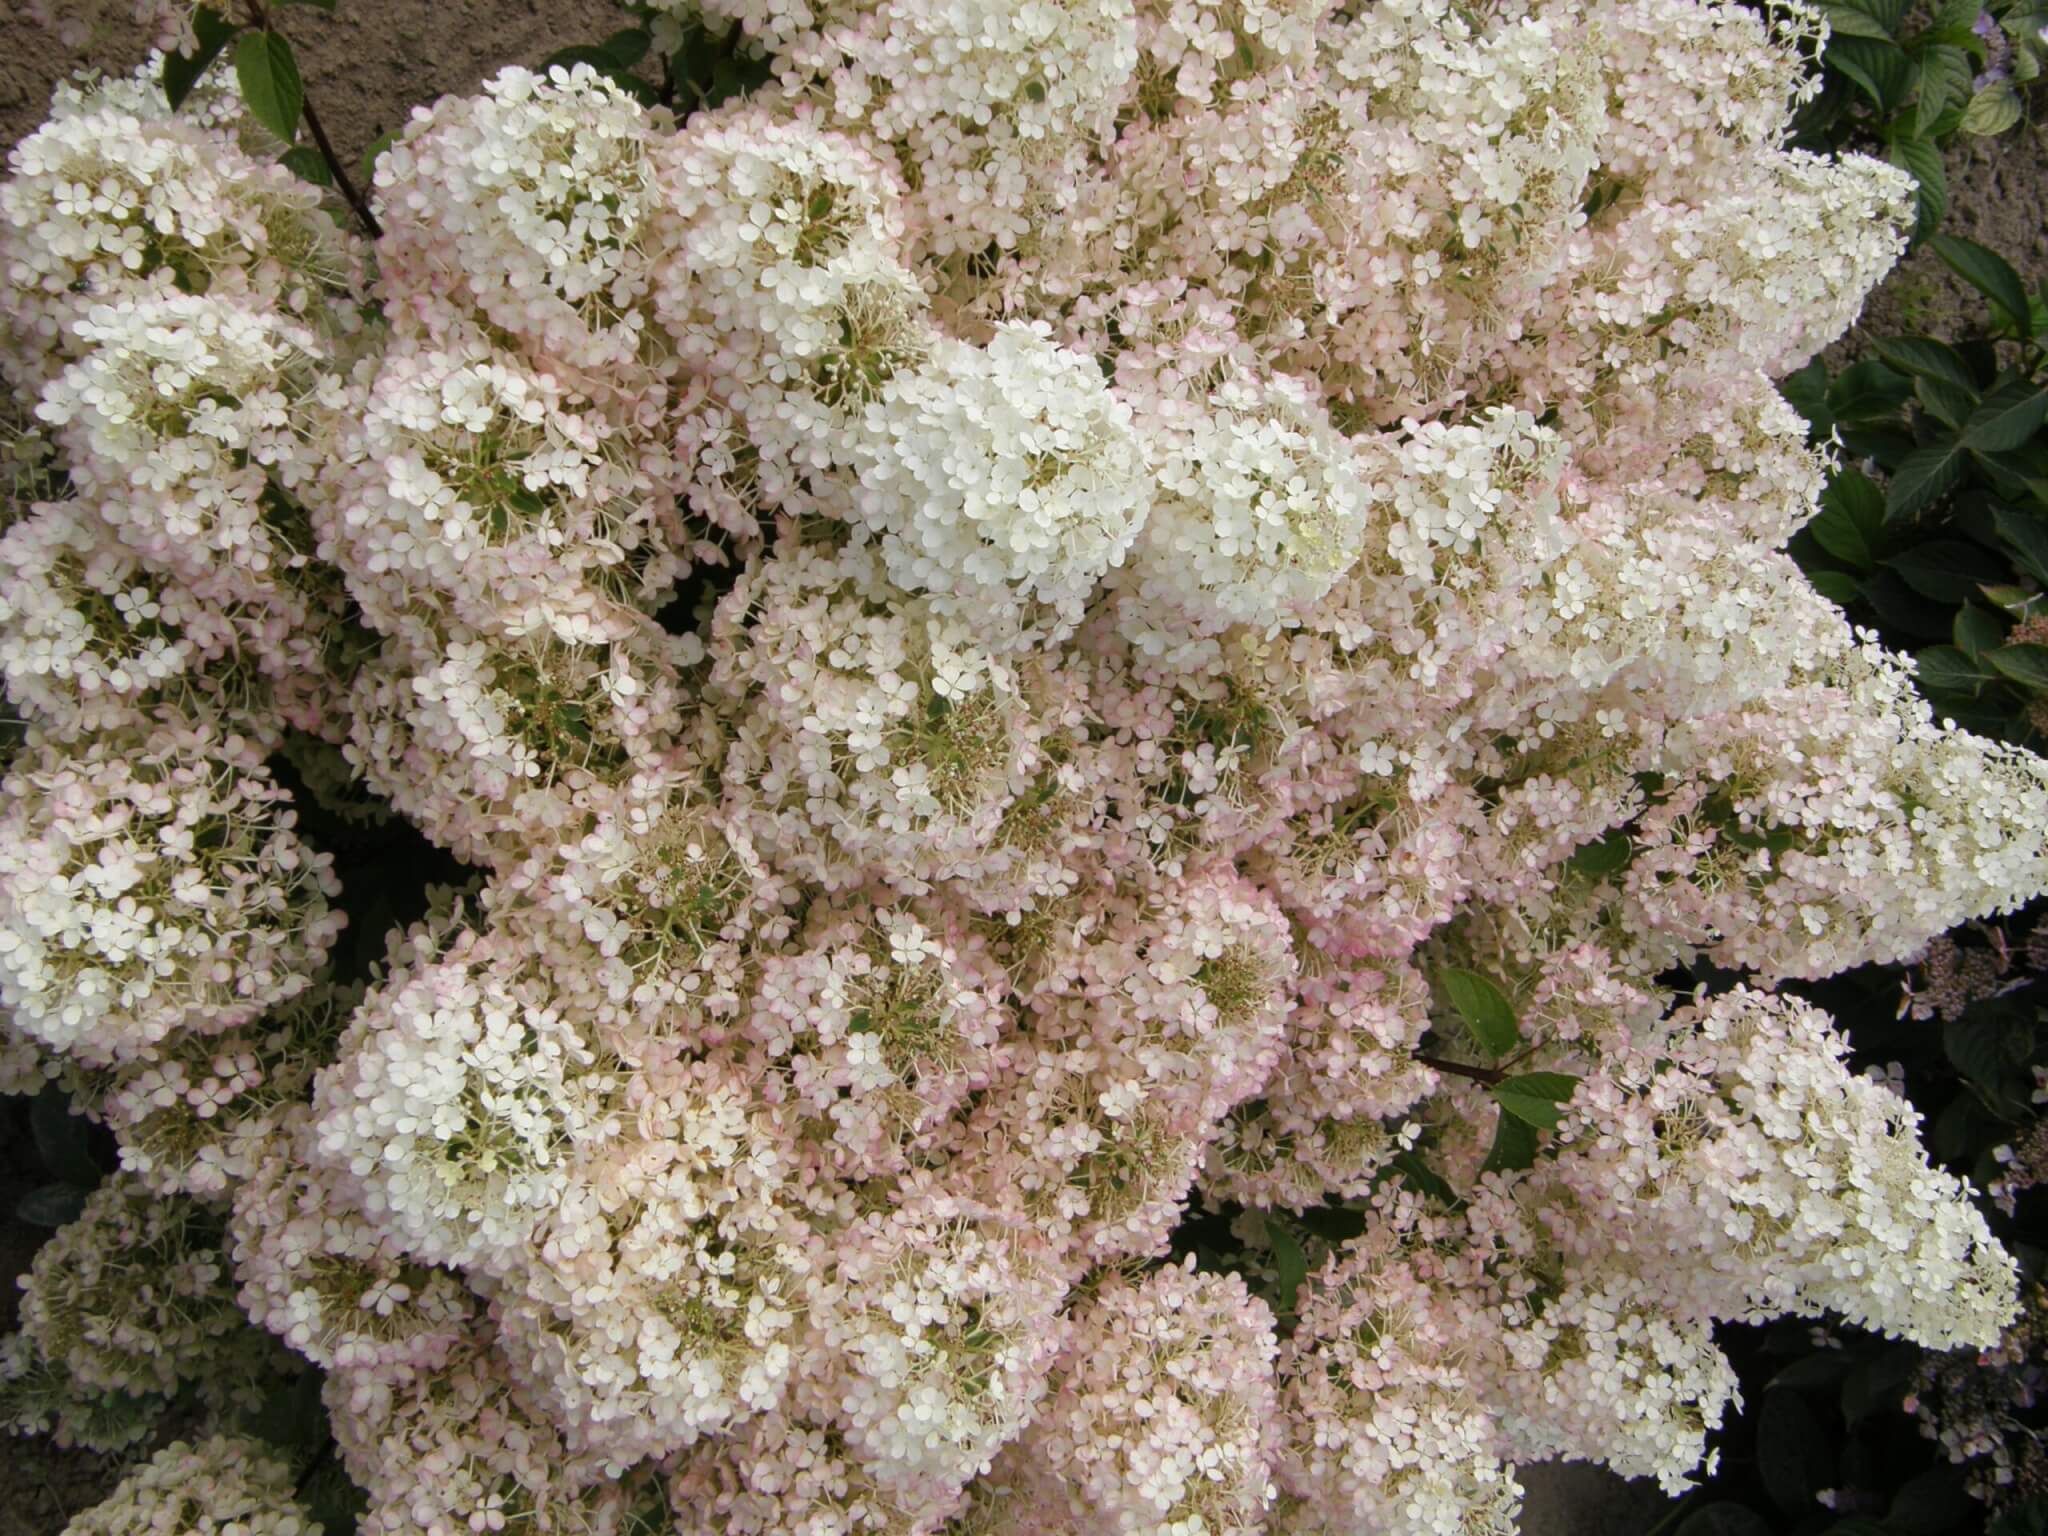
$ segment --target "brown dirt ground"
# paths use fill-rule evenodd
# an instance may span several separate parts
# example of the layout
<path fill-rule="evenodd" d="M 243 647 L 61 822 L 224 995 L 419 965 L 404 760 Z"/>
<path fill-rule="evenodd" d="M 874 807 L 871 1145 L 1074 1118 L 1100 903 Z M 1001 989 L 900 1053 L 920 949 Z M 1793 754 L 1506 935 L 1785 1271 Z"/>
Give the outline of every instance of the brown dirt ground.
<path fill-rule="evenodd" d="M 623 23 L 619 11 L 605 0 L 347 0 L 332 17 L 308 8 L 291 11 L 288 23 L 311 96 L 352 168 L 377 136 L 402 124 L 412 106 L 447 92 L 469 90 L 502 64 L 535 64 L 557 46 L 601 38 Z M 1955 204 L 1945 228 L 1999 249 L 2030 282 L 2048 272 L 2048 127 L 2033 125 L 1996 141 L 1968 141 L 1951 152 L 1948 169 Z M 99 36 L 82 49 L 67 46 L 18 10 L 20 0 L 0 2 L 0 145 L 8 148 L 40 121 L 52 85 L 77 66 L 131 69 L 145 52 L 122 22 L 123 0 L 62 0 L 63 11 L 99 22 Z M 120 1459 L 56 1449 L 44 1443 L 0 1439 L 0 1536 L 55 1536 L 70 1517 L 105 1495 L 124 1468 Z M 1666 1505 L 1653 1485 L 1625 1482 L 1595 1467 L 1572 1465 L 1524 1469 L 1530 1492 L 1523 1536 L 1642 1536 Z M 1972 296 L 1931 257 L 1911 258 L 1872 298 L 1859 329 L 1878 333 L 1943 328 L 1978 311 Z M 14 1298 L 5 1278 L 24 1272 L 33 1252 L 34 1230 L 0 1222 L 0 1320 L 11 1326 Z"/>

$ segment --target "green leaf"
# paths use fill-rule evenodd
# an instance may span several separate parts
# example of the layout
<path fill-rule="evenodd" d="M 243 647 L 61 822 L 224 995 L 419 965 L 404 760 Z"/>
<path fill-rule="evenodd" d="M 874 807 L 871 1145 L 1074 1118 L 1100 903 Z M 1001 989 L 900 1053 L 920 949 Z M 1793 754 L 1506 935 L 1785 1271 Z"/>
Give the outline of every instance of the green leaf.
<path fill-rule="evenodd" d="M 1288 1315 L 1293 1315 L 1301 1287 L 1307 1279 L 1308 1265 L 1302 1246 L 1286 1223 L 1268 1212 L 1264 1218 L 1265 1236 L 1272 1249 L 1278 1274 L 1277 1283 L 1278 1309 Z"/>
<path fill-rule="evenodd" d="M 1839 607 L 1846 608 L 1857 602 L 1862 596 L 1860 583 L 1848 572 L 1830 569 L 1809 571 L 1806 576 L 1814 589 Z"/>
<path fill-rule="evenodd" d="M 1932 134 L 1936 123 L 1951 104 L 1968 96 L 1972 75 L 1968 58 L 1961 49 L 1947 44 L 1937 44 L 1920 55 L 1915 64 L 1916 96 L 1913 118 L 1913 136 L 1924 138 Z"/>
<path fill-rule="evenodd" d="M 1772 1528 L 1762 1517 L 1741 1504 L 1724 1500 L 1702 1506 L 1690 1513 L 1671 1536 L 1772 1536 Z"/>
<path fill-rule="evenodd" d="M 1563 1105 L 1569 1100 L 1579 1083 L 1578 1077 L 1556 1072 L 1535 1072 L 1512 1077 L 1492 1085 L 1488 1090 L 1504 1111 L 1527 1124 L 1542 1129 L 1555 1129 L 1561 1120 Z"/>
<path fill-rule="evenodd" d="M 325 159 L 316 147 L 309 145 L 297 145 L 279 156 L 279 162 L 301 179 L 315 185 L 329 187 L 334 184 L 332 175 Z"/>
<path fill-rule="evenodd" d="M 1945 343 L 1919 336 L 1877 338 L 1873 344 L 1880 357 L 1895 370 L 1912 377 L 1940 379 L 1975 396 L 1978 385 L 1962 355 Z"/>
<path fill-rule="evenodd" d="M 30 1225 L 47 1228 L 59 1228 L 77 1219 L 83 1209 L 88 1192 L 70 1184 L 54 1183 L 30 1191 L 18 1202 L 15 1213 L 18 1219 Z"/>
<path fill-rule="evenodd" d="M 1974 602 L 1965 602 L 1957 609 L 1954 626 L 1954 640 L 1957 649 L 1974 660 L 1980 658 L 1983 652 L 2002 644 L 2005 630 L 1998 617 Z"/>
<path fill-rule="evenodd" d="M 650 30 L 636 27 L 616 31 L 598 45 L 599 50 L 607 56 L 618 69 L 629 70 L 641 63 L 648 53 L 652 40 Z"/>
<path fill-rule="evenodd" d="M 1815 540 L 1829 554 L 1853 567 L 1858 571 L 1867 573 L 1874 565 L 1874 555 L 1862 530 L 1839 508 L 1826 507 L 1807 525 Z"/>
<path fill-rule="evenodd" d="M 1438 982 L 1482 1049 L 1495 1059 L 1513 1050 L 1520 1040 L 1519 1024 L 1512 1005 L 1500 987 L 1490 979 L 1478 973 L 1460 968 L 1446 967 L 1437 974 Z"/>
<path fill-rule="evenodd" d="M 1455 1190 L 1442 1176 L 1432 1169 L 1413 1150 L 1395 1155 L 1389 1166 L 1401 1174 L 1406 1182 L 1419 1193 L 1446 1206 L 1455 1208 L 1461 1204 Z"/>
<path fill-rule="evenodd" d="M 1808 526 L 1816 541 L 1830 554 L 1867 573 L 1875 564 L 1875 545 L 1884 525 L 1884 497 L 1874 483 L 1859 470 L 1851 466 L 1840 470 L 1830 481 L 1821 497 L 1821 511 Z"/>
<path fill-rule="evenodd" d="M 1992 509 L 1995 527 L 1999 536 L 2015 555 L 2022 569 L 2040 583 L 2048 586 L 2048 531 L 2037 518 L 1996 503 Z"/>
<path fill-rule="evenodd" d="M 397 130 L 392 130 L 379 135 L 372 143 L 366 152 L 362 164 L 363 177 L 366 182 L 374 182 L 377 162 L 383 153 L 400 139 L 401 133 Z"/>
<path fill-rule="evenodd" d="M 1960 693 L 1973 698 L 1980 692 L 1984 683 L 1993 680 L 1993 675 L 1980 663 L 1980 659 L 1956 647 L 1936 645 L 1922 649 L 1915 655 L 1916 671 L 1923 690 Z"/>
<path fill-rule="evenodd" d="M 1862 36 L 1845 35 L 1830 41 L 1824 56 L 1824 65 L 1848 78 L 1881 113 L 1889 113 L 1905 96 L 1911 77 L 1910 61 L 1898 45 L 1887 37 L 1881 40 Z"/>
<path fill-rule="evenodd" d="M 2007 131 L 2020 121 L 2024 106 L 2011 81 L 2001 80 L 1990 83 L 1972 94 L 1963 112 L 1960 125 L 1962 131 L 1976 137 L 1994 137 Z"/>
<path fill-rule="evenodd" d="M 1954 430 L 1960 430 L 1976 411 L 1979 401 L 1974 391 L 1959 386 L 1944 378 L 1923 375 L 1915 379 L 1915 394 L 1923 409 L 1937 420 Z"/>
<path fill-rule="evenodd" d="M 253 115 L 279 139 L 289 144 L 295 137 L 304 97 L 302 80 L 291 48 L 285 37 L 270 31 L 246 31 L 236 46 L 235 66 L 242 93 Z"/>
<path fill-rule="evenodd" d="M 1970 417 L 1962 438 L 1963 445 L 1974 452 L 1999 453 L 2019 448 L 2037 433 L 2048 419 L 2048 390 L 2029 388 L 1994 394 Z"/>
<path fill-rule="evenodd" d="M 1828 376 L 1826 365 L 1816 356 L 1800 369 L 1779 381 L 1780 393 L 1807 422 L 1810 429 L 1824 434 L 1833 422 L 1827 406 Z"/>
<path fill-rule="evenodd" d="M 1481 1166 L 1480 1173 L 1511 1172 L 1533 1167 L 1539 1142 L 1535 1127 L 1503 1108 L 1497 1117 L 1495 1137 L 1487 1157 Z"/>
<path fill-rule="evenodd" d="M 1831 37 L 1858 37 L 1888 42 L 1892 41 L 1892 32 L 1874 17 L 1849 5 L 1829 4 L 1820 8 L 1830 24 Z"/>
<path fill-rule="evenodd" d="M 2005 573 L 1996 557 L 1976 544 L 1954 539 L 1938 539 L 1921 543 L 1886 558 L 1881 563 L 1897 571 L 1915 591 L 1944 604 L 1961 604 L 1977 593 L 1984 583 L 1998 580 Z"/>
<path fill-rule="evenodd" d="M 1855 1363 L 1855 1358 L 1845 1349 L 1829 1348 L 1818 1350 L 1795 1361 L 1777 1374 L 1767 1383 L 1766 1390 L 1789 1388 L 1799 1390 L 1836 1389 Z"/>
<path fill-rule="evenodd" d="M 1944 264 L 1991 300 L 2024 330 L 2028 326 L 2029 308 L 2024 285 L 2013 267 L 1998 253 L 1978 243 L 1959 236 L 1937 234 L 1928 238 L 1927 245 Z"/>
<path fill-rule="evenodd" d="M 1828 386 L 1828 406 L 1835 418 L 1846 423 L 1873 423 L 1888 421 L 1912 394 L 1911 379 L 1874 360 L 1864 360 L 1845 370 Z"/>
<path fill-rule="evenodd" d="M 241 23 L 229 20 L 214 8 L 203 6 L 194 13 L 194 30 L 197 47 L 192 54 L 167 54 L 162 65 L 161 79 L 168 105 L 174 110 L 182 105 L 207 69 L 242 28 Z"/>
<path fill-rule="evenodd" d="M 30 1104 L 30 1125 L 42 1169 L 54 1180 L 90 1191 L 100 1182 L 103 1172 L 91 1154 L 85 1117 L 74 1113 L 67 1095 L 55 1085 L 45 1085 Z"/>
<path fill-rule="evenodd" d="M 1597 879 L 1616 873 L 1627 867 L 1634 853 L 1632 838 L 1624 827 L 1610 832 L 1598 841 L 1582 845 L 1567 860 L 1567 868 L 1574 873 Z"/>
<path fill-rule="evenodd" d="M 1986 652 L 1983 659 L 1996 671 L 2011 680 L 2031 688 L 2048 690 L 2048 645 L 2022 643 L 2003 646 Z"/>
<path fill-rule="evenodd" d="M 1792 1391 L 1766 1391 L 1756 1415 L 1757 1471 L 1771 1500 L 1786 1516 L 1799 1517 L 1812 1507 L 1814 1493 L 1832 1471 L 1833 1456 L 1828 1437 L 1802 1395 Z"/>
<path fill-rule="evenodd" d="M 1933 10 L 1928 29 L 1937 32 L 1958 29 L 1968 32 L 1981 14 L 1982 0 L 1943 0 Z"/>
<path fill-rule="evenodd" d="M 1888 159 L 1912 176 L 1916 184 L 1916 235 L 1925 236 L 1940 222 L 1948 207 L 1948 191 L 1941 151 L 1932 140 L 1923 138 L 1900 138 L 1889 146 Z"/>
<path fill-rule="evenodd" d="M 1916 450 L 1906 458 L 1892 478 L 1887 493 L 1887 520 L 1895 522 L 1911 517 L 1952 490 L 1961 480 L 1965 455 L 1960 441 L 1952 441 Z"/>
<path fill-rule="evenodd" d="M 1987 1532 L 1985 1536 L 2048 1536 L 2048 1498 L 2038 1497 L 2025 1501 L 2005 1511 Z"/>

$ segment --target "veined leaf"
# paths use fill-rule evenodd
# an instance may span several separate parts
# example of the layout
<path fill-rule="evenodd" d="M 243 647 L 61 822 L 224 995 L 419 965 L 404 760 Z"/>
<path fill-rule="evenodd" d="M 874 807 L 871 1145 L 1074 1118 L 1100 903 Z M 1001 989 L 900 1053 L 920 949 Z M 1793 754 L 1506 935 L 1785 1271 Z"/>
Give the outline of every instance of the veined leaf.
<path fill-rule="evenodd" d="M 1487 1054 L 1497 1058 L 1513 1050 L 1520 1040 L 1519 1024 L 1513 1007 L 1503 990 L 1489 978 L 1467 969 L 1448 967 L 1439 972 L 1437 978 L 1453 1007 L 1471 1031 L 1476 1041 Z"/>

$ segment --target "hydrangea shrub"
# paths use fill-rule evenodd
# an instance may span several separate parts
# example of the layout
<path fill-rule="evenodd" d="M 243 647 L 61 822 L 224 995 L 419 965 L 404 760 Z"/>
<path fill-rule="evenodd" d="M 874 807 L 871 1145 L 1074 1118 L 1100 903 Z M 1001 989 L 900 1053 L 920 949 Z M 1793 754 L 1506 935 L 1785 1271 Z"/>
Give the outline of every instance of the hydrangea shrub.
<path fill-rule="evenodd" d="M 0 683 L 25 722 L 0 808 L 0 1066 L 13 1087 L 55 1079 L 118 1140 L 124 1169 L 40 1258 L 0 1367 L 11 1422 L 85 1444 L 133 1445 L 196 1392 L 206 1433 L 168 1445 L 77 1531 L 313 1529 L 246 1388 L 264 1372 L 316 1382 L 368 1536 L 458 1532 L 1390 1536 L 1513 1531 L 1520 1464 L 1571 1457 L 1684 1487 L 1736 1393 L 1716 1322 L 1825 1314 L 1927 1345 L 1990 1344 L 2016 1313 L 2015 1267 L 1891 1087 L 1852 1073 L 1833 1023 L 1776 984 L 1915 955 L 1936 933 L 2048 889 L 2048 767 L 1932 716 L 1911 671 L 1811 587 L 1782 547 L 1816 512 L 1828 462 L 1771 384 L 1841 333 L 1903 246 L 1912 182 L 1887 164 L 1786 148 L 1818 15 L 1697 0 L 818 0 L 665 0 L 642 7 L 660 49 L 723 36 L 761 83 L 681 116 L 585 61 L 424 106 L 377 162 L 367 240 L 216 78 L 171 111 L 152 74 L 65 86 L 0 185 L 0 445 L 12 479 L 0 565 Z M 390 934 L 367 978 L 341 968 L 342 884 L 297 817 L 356 780 L 475 873 Z M 191 7 L 163 5 L 164 43 L 190 44 Z M 1740 975 L 1715 993 L 1678 984 L 1685 965 Z"/>

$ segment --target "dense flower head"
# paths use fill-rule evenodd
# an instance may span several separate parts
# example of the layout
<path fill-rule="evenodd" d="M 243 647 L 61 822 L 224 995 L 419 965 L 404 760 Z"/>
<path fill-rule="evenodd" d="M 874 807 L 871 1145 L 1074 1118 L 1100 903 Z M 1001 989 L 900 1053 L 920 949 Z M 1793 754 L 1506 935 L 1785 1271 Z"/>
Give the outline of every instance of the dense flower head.
<path fill-rule="evenodd" d="M 65 1526 L 64 1536 L 138 1536 L 142 1533 L 188 1533 L 192 1536 L 319 1536 L 323 1528 L 298 1501 L 291 1467 L 254 1438 L 214 1435 L 196 1444 L 180 1440 L 167 1445 L 121 1480 L 109 1497 Z"/>
<path fill-rule="evenodd" d="M 1683 1487 L 1734 1397 L 1716 1323 L 1824 1313 L 1936 1347 L 1991 1343 L 2013 1318 L 2014 1265 L 1888 1087 L 1854 1075 L 1826 1016 L 1774 986 L 1888 958 L 2048 887 L 2048 768 L 1932 717 L 1910 672 L 1808 585 L 1782 546 L 1815 515 L 1831 462 L 1770 382 L 1837 336 L 1902 247 L 1910 180 L 1875 160 L 1786 149 L 1818 14 L 1713 0 L 1022 0 L 654 0 L 650 43 L 759 86 L 693 110 L 652 105 L 593 63 L 520 70 L 421 109 L 375 164 L 375 242 L 349 236 L 215 77 L 173 113 L 152 74 L 66 86 L 0 186 L 0 686 L 26 733 L 0 742 L 0 1083 L 60 1087 L 114 1138 L 123 1169 L 43 1252 L 0 1368 L 6 1422 L 121 1449 L 196 1383 L 194 1435 L 230 1436 L 277 1383 L 314 1367 L 367 1536 L 1066 1536 L 1484 1536 L 1513 1530 L 1522 1463 L 1580 1458 Z M 264 1536 L 301 1536 L 267 1452 L 216 1437 L 166 1449 L 85 1531 L 180 1519 L 186 1482 Z M 392 911 L 301 838 L 292 801 L 354 844 L 417 832 L 473 871 L 343 949 L 339 900 Z M 194 41 L 185 0 L 143 0 L 161 43 Z M 1672 968 L 1704 962 L 1744 980 L 1679 997 Z"/>
<path fill-rule="evenodd" d="M 344 924 L 329 902 L 340 891 L 328 857 L 309 850 L 296 834 L 288 799 L 247 743 L 204 728 L 131 719 L 75 742 L 51 735 L 33 743 L 7 774 L 0 834 L 0 994 L 18 1029 L 92 1064 L 131 1058 L 178 1029 L 217 1033 L 250 1022 L 272 1006 L 299 994 Z"/>

